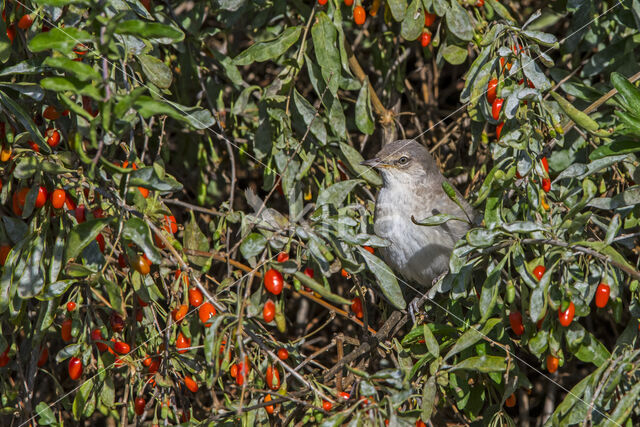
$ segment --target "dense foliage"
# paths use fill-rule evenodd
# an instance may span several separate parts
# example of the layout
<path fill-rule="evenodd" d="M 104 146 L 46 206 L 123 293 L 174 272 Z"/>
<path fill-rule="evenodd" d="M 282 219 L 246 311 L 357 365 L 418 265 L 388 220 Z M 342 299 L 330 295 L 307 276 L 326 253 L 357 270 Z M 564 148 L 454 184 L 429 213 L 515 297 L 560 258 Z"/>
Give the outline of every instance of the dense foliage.
<path fill-rule="evenodd" d="M 125 0 L 4 0 L 0 32 L 0 324 L 0 397 L 3 425 L 61 425 L 83 420 L 114 423 L 188 424 L 317 422 L 327 425 L 444 425 L 448 423 L 488 425 L 631 425 L 640 419 L 636 406 L 640 392 L 638 265 L 640 113 L 638 59 L 640 8 L 639 2 L 450 0 L 191 1 Z M 387 141 L 413 137 L 430 148 L 446 175 L 483 216 L 451 254 L 450 272 L 429 290 L 395 275 L 375 252 L 387 242 L 373 234 L 373 207 L 380 176 L 360 163 Z M 427 227 L 464 219 L 426 215 L 415 222 Z"/>

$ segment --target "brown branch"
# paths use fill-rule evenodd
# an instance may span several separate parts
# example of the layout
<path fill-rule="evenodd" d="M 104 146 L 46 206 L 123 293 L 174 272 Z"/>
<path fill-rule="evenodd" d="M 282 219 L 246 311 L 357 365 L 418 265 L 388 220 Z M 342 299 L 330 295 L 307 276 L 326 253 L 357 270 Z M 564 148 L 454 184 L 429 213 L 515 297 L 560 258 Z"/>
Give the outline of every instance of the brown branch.
<path fill-rule="evenodd" d="M 379 121 L 383 128 L 383 132 L 386 136 L 394 133 L 394 116 L 393 112 L 385 108 L 378 97 L 366 74 L 359 63 L 349 44 L 345 42 L 345 49 L 347 53 L 349 65 L 356 78 L 363 84 L 367 84 L 369 88 L 369 93 L 372 106 L 374 111 L 378 117 Z M 383 140 L 383 144 L 388 141 Z"/>

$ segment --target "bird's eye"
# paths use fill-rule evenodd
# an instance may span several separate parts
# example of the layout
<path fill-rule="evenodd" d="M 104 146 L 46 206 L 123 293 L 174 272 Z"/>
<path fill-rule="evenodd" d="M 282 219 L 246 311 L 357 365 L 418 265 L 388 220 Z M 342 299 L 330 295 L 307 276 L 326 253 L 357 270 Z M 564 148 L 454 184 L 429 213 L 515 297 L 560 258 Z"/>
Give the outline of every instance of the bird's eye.
<path fill-rule="evenodd" d="M 409 162 L 409 158 L 407 156 L 403 156 L 398 160 L 398 164 L 403 165 L 407 164 Z"/>

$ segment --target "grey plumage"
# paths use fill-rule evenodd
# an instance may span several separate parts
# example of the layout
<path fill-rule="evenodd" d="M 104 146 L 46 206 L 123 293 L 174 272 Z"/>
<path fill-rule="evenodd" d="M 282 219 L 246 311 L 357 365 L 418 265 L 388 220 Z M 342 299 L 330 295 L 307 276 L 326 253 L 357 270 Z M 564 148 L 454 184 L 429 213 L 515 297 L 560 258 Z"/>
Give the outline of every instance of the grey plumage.
<path fill-rule="evenodd" d="M 449 198 L 442 188 L 442 184 L 446 179 L 441 173 L 435 161 L 428 150 L 414 140 L 401 140 L 386 144 L 376 157 L 362 163 L 380 170 L 384 184 L 376 200 L 374 231 L 377 235 L 390 241 L 390 246 L 380 249 L 381 256 L 393 270 L 408 280 L 429 288 L 434 279 L 447 271 L 450 254 L 457 241 L 469 230 L 469 224 L 465 221 L 451 220 L 439 226 L 420 226 L 412 222 L 412 216 L 418 221 L 437 214 L 446 213 L 466 220 L 467 216 L 458 205 Z M 458 198 L 469 217 L 473 217 L 473 210 L 459 193 Z"/>

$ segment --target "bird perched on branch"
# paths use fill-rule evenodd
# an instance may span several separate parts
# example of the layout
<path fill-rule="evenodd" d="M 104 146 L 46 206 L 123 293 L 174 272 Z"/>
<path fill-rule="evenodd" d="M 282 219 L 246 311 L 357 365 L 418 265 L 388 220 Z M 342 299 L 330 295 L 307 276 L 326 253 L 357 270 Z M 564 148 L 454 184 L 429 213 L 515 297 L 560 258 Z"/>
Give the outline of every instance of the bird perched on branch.
<path fill-rule="evenodd" d="M 380 249 L 381 256 L 391 268 L 405 278 L 426 288 L 431 287 L 432 282 L 448 270 L 450 255 L 456 243 L 468 230 L 474 214 L 472 209 L 460 194 L 449 185 L 450 191 L 458 203 L 454 202 L 443 189 L 443 183 L 448 182 L 440 171 L 435 161 L 427 149 L 414 140 L 399 140 L 388 144 L 373 158 L 361 164 L 377 169 L 382 174 L 383 186 L 377 197 L 375 212 L 374 230 L 377 235 L 388 240 L 390 245 Z M 434 226 L 419 225 L 415 223 L 438 214 L 448 214 L 456 218 Z"/>

